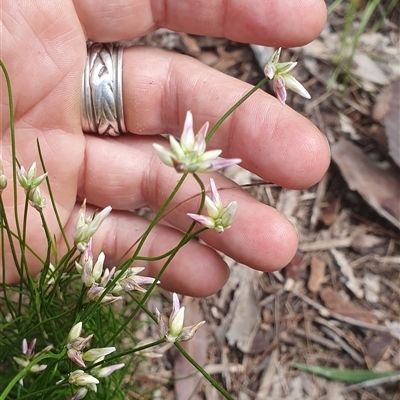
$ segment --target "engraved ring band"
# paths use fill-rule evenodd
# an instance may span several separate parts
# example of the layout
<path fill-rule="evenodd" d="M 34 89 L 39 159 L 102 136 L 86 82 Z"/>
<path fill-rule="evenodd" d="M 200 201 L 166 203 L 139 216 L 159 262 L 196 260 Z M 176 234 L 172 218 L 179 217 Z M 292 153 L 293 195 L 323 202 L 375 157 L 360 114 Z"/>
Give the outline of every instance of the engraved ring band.
<path fill-rule="evenodd" d="M 112 43 L 88 43 L 87 48 L 87 56 L 85 68 L 82 79 L 81 108 L 81 122 L 83 132 L 90 133 L 96 133 L 100 135 L 117 136 L 126 132 L 123 109 L 122 90 L 122 63 L 123 47 L 117 45 Z"/>

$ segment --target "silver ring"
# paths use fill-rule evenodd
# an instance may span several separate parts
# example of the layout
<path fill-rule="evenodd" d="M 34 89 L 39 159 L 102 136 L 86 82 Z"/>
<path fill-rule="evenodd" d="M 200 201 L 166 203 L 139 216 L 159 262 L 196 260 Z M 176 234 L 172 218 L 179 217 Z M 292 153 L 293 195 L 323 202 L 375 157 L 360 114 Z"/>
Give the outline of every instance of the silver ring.
<path fill-rule="evenodd" d="M 126 131 L 124 119 L 122 93 L 122 61 L 123 47 L 117 45 L 112 43 L 88 43 L 87 48 L 87 58 L 82 80 L 81 117 L 82 131 L 90 133 L 96 133 L 101 135 L 118 136 Z"/>

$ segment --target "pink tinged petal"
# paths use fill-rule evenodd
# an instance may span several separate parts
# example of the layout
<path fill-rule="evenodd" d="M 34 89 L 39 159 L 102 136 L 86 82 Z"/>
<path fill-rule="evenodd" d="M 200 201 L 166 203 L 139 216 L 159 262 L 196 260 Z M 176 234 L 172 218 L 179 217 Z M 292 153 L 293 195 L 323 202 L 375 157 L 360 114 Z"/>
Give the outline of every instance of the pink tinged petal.
<path fill-rule="evenodd" d="M 155 280 L 154 278 L 150 277 L 137 276 L 136 275 L 135 280 L 139 285 L 145 285 L 152 284 Z M 157 284 L 159 284 L 162 282 L 158 281 L 157 280 Z"/>
<path fill-rule="evenodd" d="M 290 75 L 285 75 L 284 78 L 286 87 L 291 90 L 298 94 L 307 99 L 311 99 L 310 95 L 300 82 L 297 79 Z"/>
<path fill-rule="evenodd" d="M 191 112 L 187 111 L 186 117 L 185 119 L 183 131 L 181 137 L 180 145 L 184 152 L 189 152 L 193 151 L 195 143 L 195 137 L 193 127 L 193 117 Z"/>
<path fill-rule="evenodd" d="M 95 369 L 91 372 L 98 378 L 103 378 L 108 376 L 117 370 L 118 370 L 124 367 L 126 365 L 123 363 L 119 364 L 117 364 L 102 368 L 96 369 Z"/>
<path fill-rule="evenodd" d="M 67 342 L 70 343 L 71 343 L 79 337 L 81 337 L 80 336 L 82 329 L 82 322 L 79 322 L 73 326 L 70 331 L 67 338 Z"/>
<path fill-rule="evenodd" d="M 210 182 L 211 189 L 212 197 L 211 197 L 213 202 L 218 209 L 222 207 L 222 203 L 221 198 L 218 192 L 217 188 L 213 179 L 211 177 Z"/>
<path fill-rule="evenodd" d="M 85 388 L 83 387 L 79 389 L 73 396 L 68 398 L 67 400 L 80 400 L 84 398 L 88 392 L 89 391 Z"/>
<path fill-rule="evenodd" d="M 82 204 L 82 205 L 78 214 L 78 217 L 76 225 L 76 231 L 78 230 L 86 224 L 85 216 L 86 210 L 86 199 L 85 199 Z"/>
<path fill-rule="evenodd" d="M 93 336 L 93 334 L 92 334 L 85 338 L 81 337 L 79 337 L 70 344 L 66 346 L 69 348 L 72 348 L 78 351 L 79 351 L 83 350 L 90 341 Z"/>
<path fill-rule="evenodd" d="M 196 214 L 188 213 L 187 212 L 187 216 L 188 216 L 195 221 L 204 226 L 210 229 L 213 229 L 215 224 L 214 219 L 210 217 Z"/>
<path fill-rule="evenodd" d="M 92 269 L 89 263 L 85 263 L 81 276 L 81 279 L 83 283 L 84 283 L 86 287 L 91 287 L 94 282 L 92 271 Z"/>
<path fill-rule="evenodd" d="M 86 366 L 82 358 L 82 356 L 80 352 L 75 349 L 70 349 L 67 351 L 67 355 L 69 359 L 79 366 L 85 368 Z"/>
<path fill-rule="evenodd" d="M 123 291 L 127 292 L 134 291 L 138 291 L 142 293 L 144 293 L 147 291 L 139 285 L 134 278 L 127 278 L 123 280 L 122 280 L 119 282 L 121 287 Z"/>
<path fill-rule="evenodd" d="M 156 143 L 154 143 L 153 146 L 154 149 L 158 155 L 161 161 L 168 166 L 173 167 L 173 162 L 171 157 L 171 153 L 168 151 L 162 146 Z"/>
<path fill-rule="evenodd" d="M 233 165 L 239 164 L 242 160 L 238 158 L 229 159 L 225 159 L 221 158 L 211 162 L 210 169 L 209 167 L 208 171 L 217 171 L 221 169 L 227 168 Z"/>
<path fill-rule="evenodd" d="M 106 268 L 103 274 L 103 276 L 100 282 L 100 285 L 104 287 L 107 286 L 107 285 L 112 278 L 116 270 L 116 269 L 115 265 L 111 270 L 110 272 L 108 268 Z"/>
<path fill-rule="evenodd" d="M 207 133 L 209 125 L 207 121 L 202 127 L 196 136 L 195 140 L 195 144 L 193 150 L 199 155 L 201 155 L 205 152 L 206 148 L 206 144 L 205 137 Z"/>
<path fill-rule="evenodd" d="M 97 348 L 91 349 L 84 353 L 82 357 L 82 359 L 86 361 L 93 362 L 97 360 L 102 357 L 104 357 L 109 354 L 115 351 L 117 349 L 114 347 L 106 347 L 104 348 Z"/>
<path fill-rule="evenodd" d="M 101 295 L 104 291 L 105 290 L 104 287 L 93 285 L 88 291 L 87 295 L 89 299 L 94 300 L 95 300 L 101 296 Z"/>
<path fill-rule="evenodd" d="M 272 66 L 267 64 L 264 69 L 264 75 L 271 80 L 273 79 L 276 71 L 276 68 Z"/>
<path fill-rule="evenodd" d="M 175 293 L 173 293 L 172 298 L 172 309 L 170 317 L 170 322 L 171 322 L 178 312 L 180 308 L 180 301 L 178 295 Z"/>
<path fill-rule="evenodd" d="M 274 78 L 273 89 L 276 94 L 279 101 L 284 105 L 286 102 L 287 95 L 285 87 L 285 82 L 283 78 L 280 76 L 278 75 Z"/>

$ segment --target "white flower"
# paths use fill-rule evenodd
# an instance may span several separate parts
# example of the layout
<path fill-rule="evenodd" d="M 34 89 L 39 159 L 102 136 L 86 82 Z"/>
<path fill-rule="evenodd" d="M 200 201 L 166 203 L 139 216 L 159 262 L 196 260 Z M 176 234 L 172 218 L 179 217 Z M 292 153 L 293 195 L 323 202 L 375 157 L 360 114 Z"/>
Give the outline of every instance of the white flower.
<path fill-rule="evenodd" d="M 225 230 L 230 228 L 233 222 L 236 211 L 237 203 L 236 201 L 232 201 L 227 207 L 223 207 L 221 199 L 213 179 L 210 179 L 211 191 L 211 198 L 207 196 L 205 198 L 205 205 L 208 215 L 208 216 L 201 215 L 189 213 L 187 215 L 194 220 L 207 228 L 216 230 L 218 233 L 222 233 Z"/>
<path fill-rule="evenodd" d="M 179 298 L 176 293 L 173 293 L 173 306 L 171 314 L 169 318 L 168 329 L 166 326 L 160 313 L 158 309 L 156 309 L 156 314 L 158 322 L 160 337 L 166 341 L 172 343 L 178 341 L 186 341 L 191 339 L 195 333 L 206 321 L 202 321 L 195 325 L 184 327 L 184 318 L 185 308 L 180 306 Z"/>
<path fill-rule="evenodd" d="M 193 118 L 192 113 L 188 111 L 186 117 L 180 143 L 172 136 L 170 136 L 170 144 L 172 151 L 167 150 L 162 146 L 158 144 L 152 144 L 163 163 L 171 167 L 175 168 L 177 172 L 186 172 L 190 173 L 201 172 L 209 172 L 216 171 L 241 162 L 241 159 L 223 159 L 219 157 L 223 150 L 214 150 L 206 151 L 206 141 L 205 139 L 209 124 L 206 122 L 197 134 L 194 134 L 193 125 Z"/>
<path fill-rule="evenodd" d="M 79 251 L 83 252 L 86 248 L 90 239 L 96 232 L 104 220 L 110 213 L 112 209 L 110 206 L 107 207 L 100 212 L 86 218 L 85 216 L 86 208 L 86 199 L 83 204 L 79 213 L 78 219 L 74 236 L 73 235 L 75 245 L 76 245 Z"/>
<path fill-rule="evenodd" d="M 265 76 L 272 80 L 273 80 L 273 89 L 281 103 L 285 104 L 287 95 L 286 92 L 286 87 L 291 90 L 295 92 L 308 99 L 312 98 L 310 95 L 300 82 L 297 81 L 293 76 L 289 74 L 297 64 L 297 62 L 289 62 L 279 63 L 279 60 L 281 52 L 281 48 L 278 48 L 272 55 L 265 66 L 264 71 Z"/>

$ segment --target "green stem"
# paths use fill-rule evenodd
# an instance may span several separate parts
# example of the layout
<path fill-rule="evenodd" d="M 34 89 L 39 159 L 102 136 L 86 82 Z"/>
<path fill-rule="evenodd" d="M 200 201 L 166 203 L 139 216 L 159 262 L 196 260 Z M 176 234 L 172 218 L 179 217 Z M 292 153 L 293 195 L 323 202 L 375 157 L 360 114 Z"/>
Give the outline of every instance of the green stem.
<path fill-rule="evenodd" d="M 227 118 L 241 105 L 252 95 L 268 81 L 268 78 L 264 78 L 245 95 L 226 112 L 217 122 L 207 135 L 206 138 L 206 142 L 208 142 L 214 134 L 216 131 Z"/>
<path fill-rule="evenodd" d="M 206 370 L 191 357 L 183 348 L 180 343 L 176 342 L 175 341 L 175 346 L 177 347 L 180 352 L 187 360 L 190 363 L 202 374 L 204 378 L 210 382 L 212 386 L 222 394 L 225 398 L 230 400 L 234 400 L 234 398 L 223 388 L 216 382 L 212 376 L 208 374 Z"/>
<path fill-rule="evenodd" d="M 164 339 L 160 339 L 158 340 L 150 343 L 139 347 L 124 351 L 124 352 L 119 353 L 107 358 L 105 361 L 101 361 L 87 368 L 85 371 L 89 370 L 102 364 L 105 362 L 109 363 L 114 360 L 118 359 L 124 356 L 142 351 L 146 350 L 146 349 L 154 347 L 159 345 L 165 343 Z"/>

